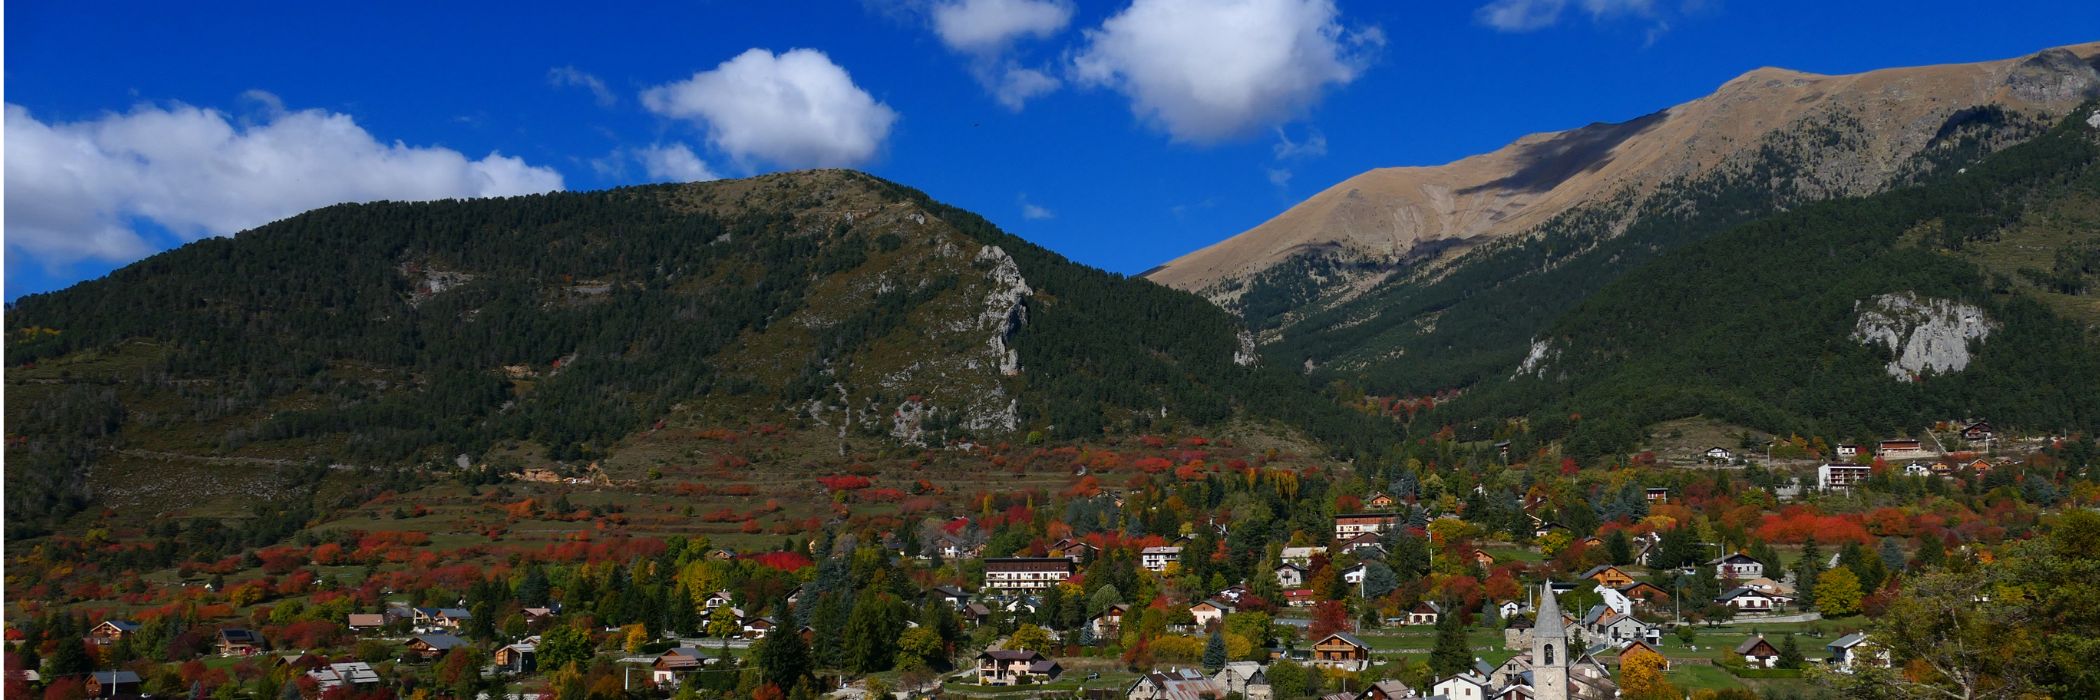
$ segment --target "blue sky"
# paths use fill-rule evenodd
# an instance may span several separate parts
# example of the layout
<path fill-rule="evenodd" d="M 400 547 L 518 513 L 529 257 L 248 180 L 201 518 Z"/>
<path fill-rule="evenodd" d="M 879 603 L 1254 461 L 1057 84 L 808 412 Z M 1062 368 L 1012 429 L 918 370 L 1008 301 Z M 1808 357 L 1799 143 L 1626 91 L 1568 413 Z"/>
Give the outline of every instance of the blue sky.
<path fill-rule="evenodd" d="M 1250 227 L 1343 178 L 1373 167 L 1438 163 L 1495 148 L 1523 134 L 1630 118 L 1699 96 L 1745 70 L 1770 65 L 1827 73 L 2008 57 L 2100 37 L 2100 3 L 1810 2 L 1722 0 L 1524 0 L 1408 2 L 1353 0 L 902 0 L 665 3 L 648 6 L 521 2 L 483 9 L 456 3 L 377 3 L 346 7 L 318 3 L 182 4 L 11 3 L 5 15 L 6 298 L 60 288 L 203 235 L 225 234 L 332 201 L 585 189 L 826 165 L 856 167 L 924 190 L 1082 262 L 1131 274 Z"/>

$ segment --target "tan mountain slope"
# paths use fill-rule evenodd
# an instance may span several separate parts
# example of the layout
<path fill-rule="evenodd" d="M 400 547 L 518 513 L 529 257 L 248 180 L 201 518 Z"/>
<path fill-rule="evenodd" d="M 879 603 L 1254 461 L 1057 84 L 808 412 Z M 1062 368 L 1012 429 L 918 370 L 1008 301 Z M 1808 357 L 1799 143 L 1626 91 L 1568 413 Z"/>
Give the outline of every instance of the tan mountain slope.
<path fill-rule="evenodd" d="M 1227 302 L 1236 295 L 1236 284 L 1305 252 L 1326 251 L 1347 259 L 1387 265 L 1461 250 L 1481 241 L 1527 231 L 1571 207 L 1629 189 L 1639 195 L 1668 180 L 1705 173 L 1752 149 L 1773 132 L 1835 120 L 1856 123 L 1865 147 L 1814 167 L 1812 189 L 1828 196 L 1866 193 L 1885 187 L 1899 165 L 1928 145 L 1949 117 L 1966 108 L 1987 105 L 2055 117 L 2100 91 L 2100 41 L 2000 61 L 1880 70 L 1855 75 L 1829 76 L 1765 67 L 1731 80 L 1706 97 L 1625 122 L 1527 136 L 1499 150 L 1439 166 L 1382 168 L 1347 179 L 1252 229 L 1169 262 L 1147 274 L 1151 280 Z"/>

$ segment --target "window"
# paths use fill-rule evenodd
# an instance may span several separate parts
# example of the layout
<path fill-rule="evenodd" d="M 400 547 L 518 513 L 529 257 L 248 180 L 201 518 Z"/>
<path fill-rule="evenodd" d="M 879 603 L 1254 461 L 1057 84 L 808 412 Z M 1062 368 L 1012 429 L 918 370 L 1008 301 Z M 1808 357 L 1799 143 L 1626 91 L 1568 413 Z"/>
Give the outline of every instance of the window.
<path fill-rule="evenodd" d="M 1543 646 L 1543 664 L 1547 665 L 1551 665 L 1555 663 L 1554 648 L 1551 644 Z"/>

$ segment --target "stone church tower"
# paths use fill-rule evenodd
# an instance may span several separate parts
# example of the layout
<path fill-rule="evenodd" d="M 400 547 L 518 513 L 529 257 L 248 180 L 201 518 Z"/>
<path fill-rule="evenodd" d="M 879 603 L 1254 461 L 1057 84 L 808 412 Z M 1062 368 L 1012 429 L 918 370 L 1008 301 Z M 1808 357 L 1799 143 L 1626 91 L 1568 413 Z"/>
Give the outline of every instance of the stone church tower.
<path fill-rule="evenodd" d="M 1543 585 L 1533 628 L 1532 661 L 1531 670 L 1536 700 L 1570 700 L 1569 673 L 1576 650 L 1571 649 L 1565 623 L 1550 583 Z"/>

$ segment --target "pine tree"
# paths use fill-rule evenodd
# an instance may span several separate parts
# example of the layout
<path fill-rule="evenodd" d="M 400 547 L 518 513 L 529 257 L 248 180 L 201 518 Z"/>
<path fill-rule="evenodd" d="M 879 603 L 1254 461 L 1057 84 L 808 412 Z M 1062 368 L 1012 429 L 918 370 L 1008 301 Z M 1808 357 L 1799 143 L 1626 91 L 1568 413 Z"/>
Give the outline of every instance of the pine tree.
<path fill-rule="evenodd" d="M 1442 608 L 1446 613 L 1439 616 L 1437 627 L 1437 637 L 1428 662 L 1436 677 L 1441 678 L 1457 674 L 1473 666 L 1473 657 L 1465 636 L 1465 631 L 1456 605 L 1447 605 Z"/>
<path fill-rule="evenodd" d="M 1801 669 L 1804 660 L 1794 634 L 1789 632 L 1784 637 L 1780 646 L 1777 664 L 1778 668 L 1787 669 Z"/>
<path fill-rule="evenodd" d="M 1797 604 L 1803 609 L 1815 609 L 1815 587 L 1822 571 L 1821 554 L 1814 537 L 1810 535 L 1804 543 L 1801 557 L 1796 563 L 1796 575 L 1795 588 L 1797 595 Z"/>
<path fill-rule="evenodd" d="M 1215 673 L 1223 668 L 1227 660 L 1226 646 L 1221 631 L 1214 630 L 1209 636 L 1202 659 L 1206 673 Z"/>
<path fill-rule="evenodd" d="M 767 634 L 757 649 L 756 661 L 761 673 L 769 683 L 785 688 L 791 688 L 811 675 L 813 670 L 809 651 L 799 635 L 792 630 L 776 629 L 773 633 Z"/>

